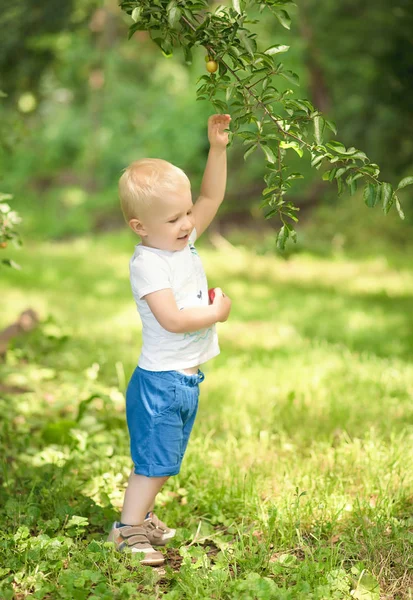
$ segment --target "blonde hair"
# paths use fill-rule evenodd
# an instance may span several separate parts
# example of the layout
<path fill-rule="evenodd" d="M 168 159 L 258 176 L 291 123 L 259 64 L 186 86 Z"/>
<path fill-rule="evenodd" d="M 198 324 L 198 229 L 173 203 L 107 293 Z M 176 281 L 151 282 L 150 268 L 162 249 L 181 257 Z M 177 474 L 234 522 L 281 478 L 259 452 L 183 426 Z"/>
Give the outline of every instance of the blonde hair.
<path fill-rule="evenodd" d="M 119 180 L 118 188 L 121 207 L 126 222 L 129 223 L 130 219 L 139 217 L 142 208 L 146 208 L 151 206 L 153 200 L 161 199 L 164 193 L 174 191 L 179 184 L 185 183 L 189 183 L 189 179 L 183 170 L 163 159 L 143 159 L 132 162 L 125 170 Z"/>

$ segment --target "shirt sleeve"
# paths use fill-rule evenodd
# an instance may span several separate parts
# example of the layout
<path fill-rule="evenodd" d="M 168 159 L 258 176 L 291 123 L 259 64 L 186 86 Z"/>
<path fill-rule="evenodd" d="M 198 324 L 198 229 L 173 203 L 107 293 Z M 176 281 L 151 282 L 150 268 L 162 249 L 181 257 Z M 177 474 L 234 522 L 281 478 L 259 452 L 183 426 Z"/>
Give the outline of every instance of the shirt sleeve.
<path fill-rule="evenodd" d="M 135 300 L 140 299 L 146 295 L 153 292 L 172 287 L 171 278 L 171 271 L 169 266 L 162 258 L 155 254 L 149 253 L 145 253 L 145 255 L 136 257 L 131 261 L 130 268 L 130 278 L 132 290 Z"/>

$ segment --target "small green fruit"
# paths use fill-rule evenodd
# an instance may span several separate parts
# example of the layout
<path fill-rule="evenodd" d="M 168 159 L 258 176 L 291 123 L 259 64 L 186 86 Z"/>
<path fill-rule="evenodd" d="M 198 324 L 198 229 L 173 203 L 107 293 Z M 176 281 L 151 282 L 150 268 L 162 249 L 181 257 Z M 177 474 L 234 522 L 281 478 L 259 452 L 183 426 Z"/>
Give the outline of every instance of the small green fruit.
<path fill-rule="evenodd" d="M 217 63 L 215 61 L 209 60 L 206 65 L 207 71 L 211 73 L 215 73 L 217 71 L 218 67 Z"/>

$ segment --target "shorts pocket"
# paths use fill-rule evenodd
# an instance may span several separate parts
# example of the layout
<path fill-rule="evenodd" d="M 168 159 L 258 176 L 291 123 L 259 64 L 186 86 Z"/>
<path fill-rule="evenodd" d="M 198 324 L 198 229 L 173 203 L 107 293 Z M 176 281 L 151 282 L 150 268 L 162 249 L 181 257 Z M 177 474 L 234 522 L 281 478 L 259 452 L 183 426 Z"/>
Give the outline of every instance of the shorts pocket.
<path fill-rule="evenodd" d="M 170 470 L 172 472 L 179 471 L 179 466 L 181 458 L 181 453 L 183 433 L 182 421 L 179 408 L 172 408 L 154 417 L 150 445 L 150 454 L 154 465 Z M 178 403 L 173 406 L 177 406 Z"/>
<path fill-rule="evenodd" d="M 161 417 L 174 412 L 179 405 L 179 395 L 177 392 L 176 384 L 163 378 L 143 377 L 140 382 L 140 396 L 148 413 L 156 418 Z"/>

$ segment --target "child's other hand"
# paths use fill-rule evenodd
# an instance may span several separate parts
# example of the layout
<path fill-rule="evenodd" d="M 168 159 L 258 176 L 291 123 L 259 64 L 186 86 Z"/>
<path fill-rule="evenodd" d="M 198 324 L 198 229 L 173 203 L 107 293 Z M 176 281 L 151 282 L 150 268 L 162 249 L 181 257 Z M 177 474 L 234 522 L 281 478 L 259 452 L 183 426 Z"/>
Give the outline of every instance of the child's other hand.
<path fill-rule="evenodd" d="M 228 143 L 229 139 L 228 133 L 224 130 L 230 127 L 229 126 L 231 119 L 230 114 L 215 114 L 210 116 L 208 120 L 208 137 L 211 147 L 221 148 L 225 148 Z"/>
<path fill-rule="evenodd" d="M 223 293 L 221 288 L 214 288 L 215 296 L 212 304 L 216 309 L 217 320 L 220 322 L 223 322 L 227 320 L 230 312 L 232 303 L 229 297 Z"/>

